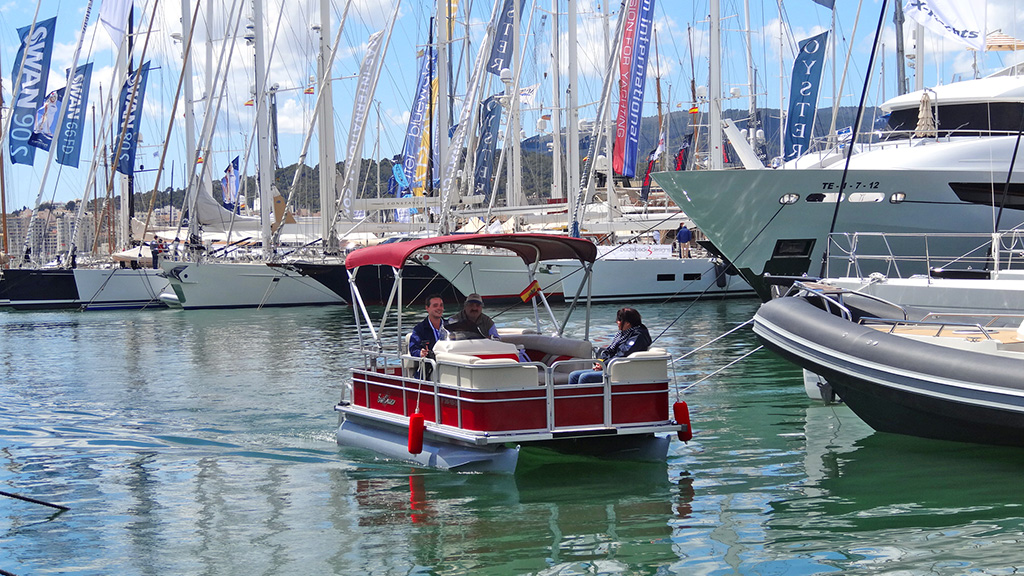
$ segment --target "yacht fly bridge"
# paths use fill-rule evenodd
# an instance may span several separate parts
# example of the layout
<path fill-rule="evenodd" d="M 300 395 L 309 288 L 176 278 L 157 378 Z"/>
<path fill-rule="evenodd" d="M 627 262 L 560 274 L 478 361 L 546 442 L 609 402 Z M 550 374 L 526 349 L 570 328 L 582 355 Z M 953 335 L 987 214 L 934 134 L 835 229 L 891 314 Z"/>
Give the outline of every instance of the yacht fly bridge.
<path fill-rule="evenodd" d="M 669 355 L 665 349 L 654 348 L 610 362 L 600 383 L 569 384 L 570 373 L 594 364 L 594 348 L 589 339 L 589 303 L 584 307 L 588 318 L 581 338 L 565 336 L 566 325 L 581 295 L 568 304 L 565 318 L 559 323 L 534 275 L 540 261 L 571 258 L 581 262 L 588 274 L 598 252 L 588 240 L 543 234 L 478 234 L 446 236 L 371 247 L 352 252 L 346 259 L 359 335 L 360 366 L 354 369 L 336 409 L 340 414 L 338 444 L 356 446 L 424 466 L 463 471 L 514 472 L 521 449 L 539 449 L 590 456 L 636 460 L 664 460 L 672 433 L 687 441 L 690 437 L 688 411 L 681 401 L 670 407 Z M 470 338 L 468 333 L 450 332 L 433 346 L 432 357 L 411 356 L 409 349 L 409 326 L 403 327 L 401 273 L 405 264 L 414 262 L 418 251 L 453 244 L 507 249 L 517 254 L 530 270 L 530 280 L 521 297 L 532 306 L 534 328 L 499 329 L 500 339 Z M 398 280 L 377 322 L 359 297 L 355 282 L 361 266 L 392 265 Z"/>

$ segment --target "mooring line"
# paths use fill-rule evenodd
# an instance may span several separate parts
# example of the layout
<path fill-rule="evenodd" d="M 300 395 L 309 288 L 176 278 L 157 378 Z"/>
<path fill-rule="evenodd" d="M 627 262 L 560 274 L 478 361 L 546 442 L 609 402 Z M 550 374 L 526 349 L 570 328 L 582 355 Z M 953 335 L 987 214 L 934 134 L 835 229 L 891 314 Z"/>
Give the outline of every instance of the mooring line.
<path fill-rule="evenodd" d="M 0 491 L 0 495 L 20 500 L 45 506 L 65 511 L 70 510 L 70 508 L 64 505 L 54 504 L 33 498 L 13 493 L 2 491 Z"/>
<path fill-rule="evenodd" d="M 680 392 L 684 392 L 702 382 L 716 375 L 724 370 L 745 359 L 754 353 L 759 351 L 765 347 L 761 345 L 756 348 L 748 352 L 742 356 L 713 372 L 683 388 Z"/>

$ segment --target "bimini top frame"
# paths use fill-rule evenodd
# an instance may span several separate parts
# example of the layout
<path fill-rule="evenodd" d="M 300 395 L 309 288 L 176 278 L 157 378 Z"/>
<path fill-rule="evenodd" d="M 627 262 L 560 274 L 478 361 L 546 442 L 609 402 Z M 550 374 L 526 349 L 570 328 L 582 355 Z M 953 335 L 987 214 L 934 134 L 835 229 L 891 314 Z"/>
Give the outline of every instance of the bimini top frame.
<path fill-rule="evenodd" d="M 383 348 L 379 335 L 379 331 L 375 329 L 355 284 L 355 276 L 360 266 L 375 265 L 387 265 L 395 270 L 396 281 L 385 308 L 385 312 L 380 324 L 381 328 L 386 325 L 388 313 L 397 296 L 400 304 L 402 300 L 401 283 L 401 271 L 406 264 L 414 261 L 414 255 L 421 250 L 438 246 L 473 246 L 487 248 L 499 248 L 511 251 L 520 257 L 529 270 L 531 283 L 535 278 L 536 265 L 543 260 L 573 259 L 581 262 L 589 275 L 593 263 L 597 257 L 597 247 L 589 240 L 559 235 L 541 234 L 455 234 L 376 245 L 356 250 L 348 254 L 345 260 L 358 321 L 361 313 L 379 350 Z M 398 333 L 402 335 L 401 324 L 401 314 L 397 314 Z M 539 296 L 551 315 L 550 309 L 541 290 Z M 589 306 L 587 323 L 589 327 Z M 564 330 L 564 324 L 558 331 Z"/>

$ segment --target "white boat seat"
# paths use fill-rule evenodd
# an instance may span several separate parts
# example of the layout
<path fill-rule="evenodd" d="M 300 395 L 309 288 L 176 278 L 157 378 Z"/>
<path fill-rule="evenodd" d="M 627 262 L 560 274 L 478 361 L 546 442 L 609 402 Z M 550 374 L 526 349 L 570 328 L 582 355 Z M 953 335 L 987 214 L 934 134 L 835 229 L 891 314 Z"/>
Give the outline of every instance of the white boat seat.
<path fill-rule="evenodd" d="M 593 358 L 593 347 L 589 341 L 538 334 L 503 334 L 501 341 L 523 346 L 530 358 L 536 361 L 541 361 L 550 366 L 556 361 L 574 358 Z"/>
<path fill-rule="evenodd" d="M 487 339 L 478 339 L 476 340 L 449 340 L 439 341 L 434 348 L 435 354 L 444 353 L 451 353 L 477 357 L 483 359 L 505 358 L 518 361 L 518 347 L 513 343 Z"/>
<path fill-rule="evenodd" d="M 443 385 L 474 389 L 522 388 L 535 386 L 538 380 L 538 371 L 536 366 L 529 364 L 521 364 L 515 359 L 506 357 L 488 358 L 439 350 L 436 353 L 438 382 Z"/>
<path fill-rule="evenodd" d="M 593 359 L 593 347 L 590 341 L 531 333 L 501 333 L 502 341 L 512 343 L 523 347 L 527 355 L 531 360 L 541 362 L 550 367 L 557 362 L 578 359 Z M 553 368 L 552 375 L 553 383 L 556 385 L 568 383 L 569 375 L 574 370 L 591 368 L 591 363 L 587 362 L 564 363 Z M 546 384 L 544 374 L 538 372 L 538 384 Z"/>
<path fill-rule="evenodd" d="M 646 351 L 636 352 L 626 357 L 615 359 L 608 363 L 609 376 L 613 382 L 649 382 L 667 380 L 668 376 L 667 372 L 669 356 L 665 348 L 652 348 Z"/>

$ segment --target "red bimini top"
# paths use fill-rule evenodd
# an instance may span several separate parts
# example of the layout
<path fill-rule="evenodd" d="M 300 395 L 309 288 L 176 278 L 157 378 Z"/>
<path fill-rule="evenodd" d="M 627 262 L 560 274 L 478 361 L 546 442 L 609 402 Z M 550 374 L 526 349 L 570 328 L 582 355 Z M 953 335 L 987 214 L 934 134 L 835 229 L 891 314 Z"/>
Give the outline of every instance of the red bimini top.
<path fill-rule="evenodd" d="M 345 262 L 347 270 L 366 265 L 386 265 L 396 268 L 402 268 L 412 255 L 419 250 L 441 245 L 469 245 L 493 248 L 502 248 L 514 252 L 528 265 L 538 261 L 561 259 L 573 259 L 583 262 L 594 262 L 597 256 L 597 247 L 590 240 L 559 235 L 525 234 L 462 234 L 432 237 L 377 245 L 358 249 L 346 255 Z"/>

